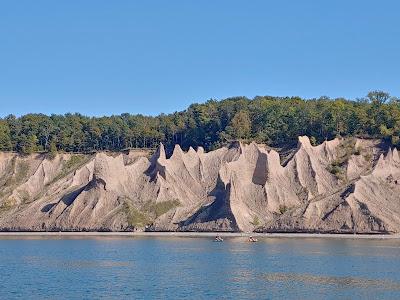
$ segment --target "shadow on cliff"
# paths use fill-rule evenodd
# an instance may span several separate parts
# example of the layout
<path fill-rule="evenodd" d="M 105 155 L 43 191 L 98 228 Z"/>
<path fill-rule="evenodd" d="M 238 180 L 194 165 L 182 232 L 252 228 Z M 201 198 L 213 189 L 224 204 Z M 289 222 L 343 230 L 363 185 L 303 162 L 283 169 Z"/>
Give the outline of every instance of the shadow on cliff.
<path fill-rule="evenodd" d="M 46 213 L 51 211 L 58 203 L 63 202 L 66 206 L 70 206 L 78 196 L 80 194 L 86 189 L 88 188 L 88 185 L 85 185 L 85 186 L 66 194 L 57 202 L 48 204 L 43 207 L 42 206 L 41 212 L 42 212 Z"/>
<path fill-rule="evenodd" d="M 217 185 L 208 195 L 215 198 L 215 199 L 211 204 L 204 206 L 199 209 L 191 216 L 185 220 L 178 223 L 180 230 L 199 230 L 202 225 L 206 225 L 203 231 L 240 231 L 235 218 L 231 210 L 229 202 L 229 197 L 231 184 L 225 186 L 218 176 Z M 218 227 L 218 222 L 223 223 L 224 220 L 228 221 L 230 225 L 226 224 Z"/>

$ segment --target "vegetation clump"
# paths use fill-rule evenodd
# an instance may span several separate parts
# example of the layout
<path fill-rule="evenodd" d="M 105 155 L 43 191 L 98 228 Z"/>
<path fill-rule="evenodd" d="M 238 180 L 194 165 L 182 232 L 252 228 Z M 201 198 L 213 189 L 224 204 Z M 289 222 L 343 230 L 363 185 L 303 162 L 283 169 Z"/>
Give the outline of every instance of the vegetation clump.
<path fill-rule="evenodd" d="M 255 215 L 253 218 L 253 222 L 252 220 L 251 224 L 256 227 L 260 225 L 261 224 L 258 216 Z"/>
<path fill-rule="evenodd" d="M 281 215 L 285 213 L 287 210 L 288 212 L 288 207 L 285 205 L 280 205 L 279 207 L 279 211 Z"/>
<path fill-rule="evenodd" d="M 341 166 L 336 163 L 338 162 L 334 162 L 330 164 L 327 169 L 332 174 L 338 179 L 344 181 L 345 181 L 347 177 L 345 171 L 345 169 Z"/>
<path fill-rule="evenodd" d="M 141 207 L 135 207 L 130 199 L 125 199 L 123 206 L 123 210 L 127 216 L 129 226 L 136 227 L 144 227 L 147 225 L 151 224 L 154 220 L 163 215 L 172 209 L 180 206 L 180 202 L 177 200 L 170 200 L 156 203 L 152 202 L 147 203 Z"/>
<path fill-rule="evenodd" d="M 177 207 L 181 205 L 180 204 L 179 200 L 175 199 L 174 200 L 170 200 L 161 202 L 147 202 L 143 209 L 145 211 L 150 215 L 152 215 L 155 219 L 161 216 L 166 213 L 172 209 Z"/>
<path fill-rule="evenodd" d="M 139 227 L 143 227 L 150 223 L 151 222 L 150 218 L 140 211 L 127 201 L 126 200 L 123 204 L 123 208 L 122 208 L 127 217 L 128 225 L 135 228 Z"/>
<path fill-rule="evenodd" d="M 156 217 L 157 218 L 161 216 L 169 211 L 174 208 L 180 205 L 180 204 L 179 200 L 174 199 L 176 200 L 171 200 L 167 201 L 159 202 L 154 205 L 154 210 Z"/>
<path fill-rule="evenodd" d="M 31 202 L 31 198 L 28 192 L 26 191 L 19 191 L 19 196 L 21 197 L 22 203 L 26 204 Z"/>
<path fill-rule="evenodd" d="M 10 198 L 7 199 L 1 204 L 0 209 L 0 213 L 10 210 L 16 203 L 15 199 L 10 197 Z"/>
<path fill-rule="evenodd" d="M 346 166 L 349 160 L 352 155 L 357 155 L 355 156 L 361 155 L 362 151 L 361 147 L 356 147 L 356 140 L 353 138 L 347 138 L 342 140 L 338 148 L 337 149 L 336 158 L 328 165 L 327 169 L 331 174 L 335 175 L 337 179 L 344 180 L 347 178 L 346 173 Z"/>

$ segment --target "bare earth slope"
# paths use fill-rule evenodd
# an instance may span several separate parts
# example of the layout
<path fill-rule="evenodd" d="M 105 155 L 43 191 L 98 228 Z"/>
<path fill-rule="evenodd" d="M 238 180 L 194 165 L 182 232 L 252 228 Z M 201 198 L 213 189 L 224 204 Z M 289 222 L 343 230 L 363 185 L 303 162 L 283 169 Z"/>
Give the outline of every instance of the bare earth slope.
<path fill-rule="evenodd" d="M 184 152 L 177 145 L 171 157 L 167 158 L 162 144 L 154 155 L 148 158 L 145 153 L 113 154 L 100 153 L 93 155 L 59 154 L 53 160 L 38 154 L 25 157 L 12 153 L 0 153 L 0 231 L 128 231 L 146 228 L 151 231 L 247 231 L 270 232 L 391 233 L 400 233 L 400 158 L 396 149 L 384 149 L 379 141 L 355 139 L 335 139 L 314 147 L 307 137 L 299 137 L 299 146 L 282 163 L 278 153 L 262 145 L 233 143 L 229 146 L 207 153 L 201 148 Z"/>

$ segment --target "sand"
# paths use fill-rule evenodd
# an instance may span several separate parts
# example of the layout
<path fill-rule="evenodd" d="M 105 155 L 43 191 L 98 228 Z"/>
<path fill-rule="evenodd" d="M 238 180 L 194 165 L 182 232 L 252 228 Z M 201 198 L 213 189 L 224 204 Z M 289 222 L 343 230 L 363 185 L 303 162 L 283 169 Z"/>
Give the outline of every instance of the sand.
<path fill-rule="evenodd" d="M 340 239 L 400 239 L 400 234 L 387 235 L 387 234 L 341 234 L 317 234 L 295 233 L 237 233 L 219 232 L 221 233 L 213 232 L 179 232 L 0 232 L 0 238 L 26 238 L 37 237 L 52 238 L 50 237 L 59 238 L 70 237 L 85 238 L 112 237 L 116 238 L 121 237 L 163 237 L 200 238 L 213 238 L 217 235 L 227 238 L 247 237 L 252 236 L 259 238 L 297 238 Z"/>

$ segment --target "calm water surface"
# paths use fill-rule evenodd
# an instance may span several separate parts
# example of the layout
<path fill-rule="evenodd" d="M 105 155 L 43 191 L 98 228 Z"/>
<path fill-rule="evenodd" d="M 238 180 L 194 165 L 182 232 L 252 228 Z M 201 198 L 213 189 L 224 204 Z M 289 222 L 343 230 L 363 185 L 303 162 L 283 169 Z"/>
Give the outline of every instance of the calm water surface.
<path fill-rule="evenodd" d="M 364 240 L 301 238 L 266 238 L 257 243 L 247 243 L 244 238 L 228 238 L 222 243 L 215 243 L 206 238 L 136 238 L 118 238 L 56 239 L 52 238 L 32 239 L 0 239 L 0 299 L 100 299 L 247 299 L 290 298 L 294 299 L 347 298 L 400 298 L 400 240 Z"/>

